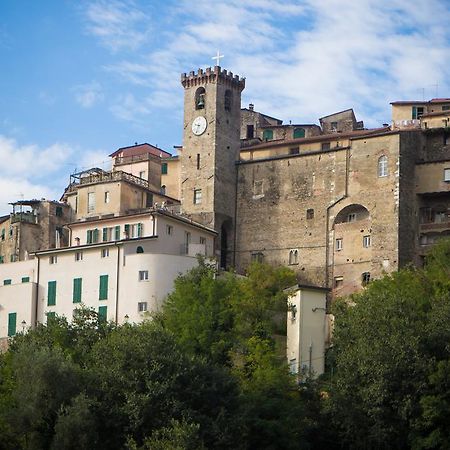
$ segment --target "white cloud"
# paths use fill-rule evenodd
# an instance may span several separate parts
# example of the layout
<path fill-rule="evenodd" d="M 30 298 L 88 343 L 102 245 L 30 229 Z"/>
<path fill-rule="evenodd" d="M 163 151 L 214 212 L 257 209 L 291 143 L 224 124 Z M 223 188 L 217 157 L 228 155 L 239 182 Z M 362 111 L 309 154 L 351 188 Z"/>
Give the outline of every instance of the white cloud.
<path fill-rule="evenodd" d="M 94 81 L 88 84 L 80 85 L 76 86 L 73 90 L 75 95 L 75 101 L 79 104 L 84 108 L 90 108 L 104 99 L 104 94 L 101 86 L 98 82 Z"/>
<path fill-rule="evenodd" d="M 135 6 L 134 2 L 130 0 L 99 0 L 90 3 L 85 11 L 85 17 L 87 21 L 87 28 L 88 32 L 99 38 L 102 44 L 113 52 L 124 50 L 135 50 L 148 40 L 150 34 L 149 17 Z"/>

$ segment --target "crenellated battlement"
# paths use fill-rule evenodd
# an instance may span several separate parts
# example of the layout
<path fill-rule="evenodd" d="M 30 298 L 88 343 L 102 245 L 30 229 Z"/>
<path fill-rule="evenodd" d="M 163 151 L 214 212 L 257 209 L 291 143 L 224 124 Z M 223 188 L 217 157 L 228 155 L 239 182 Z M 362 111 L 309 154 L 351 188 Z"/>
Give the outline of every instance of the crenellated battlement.
<path fill-rule="evenodd" d="M 245 88 L 245 78 L 235 75 L 230 71 L 223 69 L 219 66 L 215 66 L 212 68 L 210 67 L 205 70 L 199 68 L 197 72 L 192 71 L 188 74 L 184 73 L 181 74 L 181 83 L 184 88 L 188 88 L 203 85 L 209 83 L 222 83 L 238 89 L 241 91 Z"/>

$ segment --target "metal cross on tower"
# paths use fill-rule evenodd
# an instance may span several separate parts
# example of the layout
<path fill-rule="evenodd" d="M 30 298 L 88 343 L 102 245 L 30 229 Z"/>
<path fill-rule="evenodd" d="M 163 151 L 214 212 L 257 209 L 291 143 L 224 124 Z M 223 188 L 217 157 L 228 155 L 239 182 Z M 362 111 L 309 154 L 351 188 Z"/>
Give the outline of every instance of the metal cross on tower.
<path fill-rule="evenodd" d="M 218 49 L 217 54 L 214 58 L 213 56 L 212 59 L 216 60 L 216 65 L 219 66 L 220 66 L 220 59 L 224 57 L 224 55 L 220 55 L 220 51 Z"/>

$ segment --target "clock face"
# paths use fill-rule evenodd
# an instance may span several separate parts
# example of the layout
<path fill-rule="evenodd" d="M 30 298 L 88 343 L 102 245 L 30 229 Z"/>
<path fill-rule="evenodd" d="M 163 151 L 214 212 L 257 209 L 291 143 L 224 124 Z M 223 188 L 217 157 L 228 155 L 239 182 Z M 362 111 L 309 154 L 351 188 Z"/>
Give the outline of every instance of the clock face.
<path fill-rule="evenodd" d="M 207 122 L 204 116 L 197 116 L 199 117 L 195 118 L 192 124 L 192 132 L 196 135 L 198 136 L 204 133 L 207 127 Z"/>

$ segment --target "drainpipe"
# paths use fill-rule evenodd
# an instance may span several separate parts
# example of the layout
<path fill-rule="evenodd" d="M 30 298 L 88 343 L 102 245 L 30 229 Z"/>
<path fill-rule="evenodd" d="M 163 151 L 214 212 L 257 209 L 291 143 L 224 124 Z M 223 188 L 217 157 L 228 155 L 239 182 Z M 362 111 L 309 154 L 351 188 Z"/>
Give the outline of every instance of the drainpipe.
<path fill-rule="evenodd" d="M 118 324 L 118 316 L 119 296 L 119 286 L 120 288 L 119 281 L 119 277 L 120 269 L 119 271 L 120 265 L 120 249 L 119 245 L 115 242 L 115 246 L 117 249 L 117 253 L 116 274 L 116 288 L 115 309 L 115 322 L 117 326 Z"/>
<path fill-rule="evenodd" d="M 39 255 L 35 254 L 35 256 L 37 259 L 37 265 L 36 284 L 36 289 L 35 287 L 36 293 L 36 297 L 35 314 L 34 327 L 36 327 L 38 323 L 38 314 L 39 296 L 40 276 L 40 260 Z"/>

